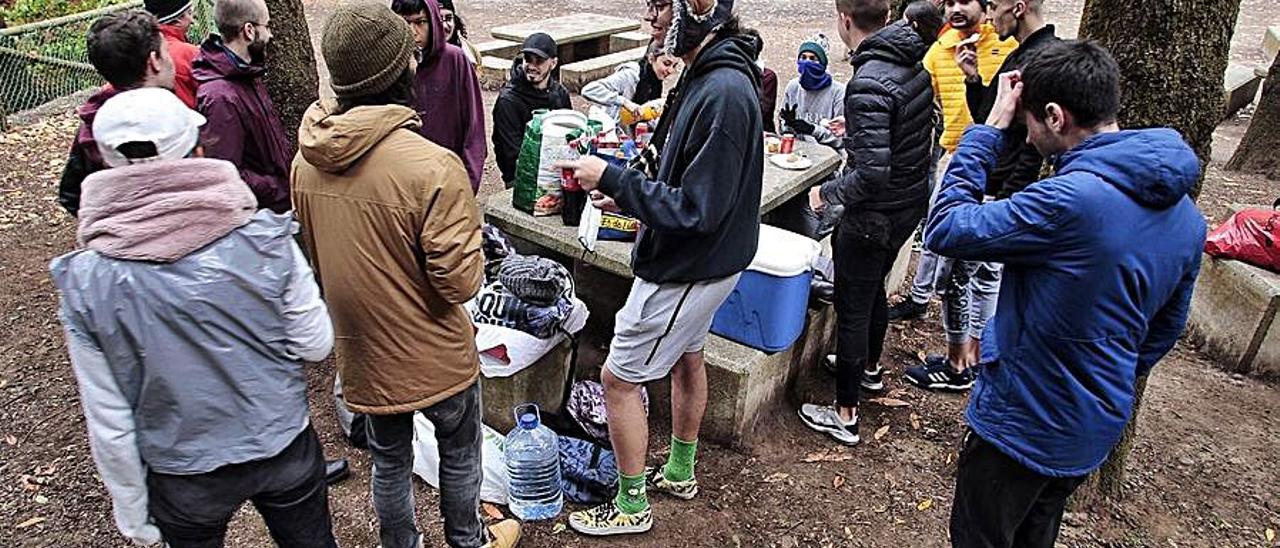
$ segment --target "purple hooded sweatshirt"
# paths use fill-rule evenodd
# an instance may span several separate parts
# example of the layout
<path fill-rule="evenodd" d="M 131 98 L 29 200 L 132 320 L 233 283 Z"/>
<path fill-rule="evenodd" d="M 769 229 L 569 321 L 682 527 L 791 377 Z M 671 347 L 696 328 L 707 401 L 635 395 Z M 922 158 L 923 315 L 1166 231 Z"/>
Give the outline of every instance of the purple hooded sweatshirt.
<path fill-rule="evenodd" d="M 197 92 L 197 110 L 208 119 L 201 132 L 201 143 L 206 157 L 226 160 L 237 166 L 242 177 L 258 199 L 258 206 L 282 213 L 291 209 L 289 175 L 294 152 L 262 79 L 266 68 L 245 62 L 224 46 L 220 36 L 213 34 L 202 44 L 199 55 L 193 63 L 193 74 L 199 85 Z"/>
<path fill-rule="evenodd" d="M 474 65 L 469 62 L 461 49 L 447 42 L 440 16 L 440 10 L 437 0 L 425 0 L 430 23 L 429 46 L 422 51 L 414 82 L 415 108 L 422 120 L 421 134 L 430 141 L 453 152 L 461 159 L 467 171 L 473 191 L 478 191 L 482 178 L 487 151 L 485 123 L 481 92 Z"/>

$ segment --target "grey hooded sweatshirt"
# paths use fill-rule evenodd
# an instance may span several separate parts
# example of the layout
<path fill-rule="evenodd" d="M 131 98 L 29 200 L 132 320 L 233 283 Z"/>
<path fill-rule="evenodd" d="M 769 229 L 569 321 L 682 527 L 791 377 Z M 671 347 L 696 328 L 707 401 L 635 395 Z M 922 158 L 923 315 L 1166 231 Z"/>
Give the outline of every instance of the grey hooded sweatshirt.
<path fill-rule="evenodd" d="M 333 335 L 328 314 L 310 269 L 293 239 L 296 228 L 291 216 L 256 210 L 257 201 L 232 164 L 221 160 L 185 159 L 134 165 L 96 172 L 84 181 L 78 238 L 83 248 L 54 259 L 51 271 L 61 295 L 60 315 L 85 414 L 92 455 L 112 499 L 117 526 L 125 536 L 143 545 L 158 542 L 161 536 L 149 519 L 146 471 L 191 476 L 229 465 L 274 457 L 309 425 L 304 361 L 320 361 L 331 351 Z"/>

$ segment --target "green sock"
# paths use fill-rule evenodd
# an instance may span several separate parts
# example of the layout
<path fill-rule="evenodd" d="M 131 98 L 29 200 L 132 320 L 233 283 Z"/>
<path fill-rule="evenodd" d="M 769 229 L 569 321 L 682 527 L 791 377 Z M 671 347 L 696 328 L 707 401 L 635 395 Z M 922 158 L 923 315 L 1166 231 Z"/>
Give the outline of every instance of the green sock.
<path fill-rule="evenodd" d="M 619 473 L 619 489 L 614 502 L 617 508 L 624 513 L 633 514 L 641 512 L 649 507 L 646 492 L 646 479 L 643 473 L 634 476 L 630 476 Z"/>
<path fill-rule="evenodd" d="M 664 478 L 669 481 L 676 482 L 688 481 L 693 478 L 697 441 L 684 441 L 677 438 L 673 435 L 671 439 L 671 452 L 664 470 Z"/>

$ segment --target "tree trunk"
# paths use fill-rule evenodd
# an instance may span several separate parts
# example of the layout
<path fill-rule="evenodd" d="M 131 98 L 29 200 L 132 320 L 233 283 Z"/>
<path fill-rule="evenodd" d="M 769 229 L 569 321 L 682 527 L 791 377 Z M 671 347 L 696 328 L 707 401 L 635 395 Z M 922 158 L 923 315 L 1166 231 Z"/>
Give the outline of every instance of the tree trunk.
<path fill-rule="evenodd" d="M 1132 0 L 1086 0 L 1080 30 L 1080 37 L 1091 39 L 1108 48 L 1119 64 L 1121 71 L 1122 104 L 1119 118 L 1120 126 L 1127 128 L 1166 126 L 1180 131 L 1199 157 L 1203 166 L 1209 162 L 1212 135 L 1224 111 L 1224 80 L 1231 40 L 1241 0 L 1159 0 L 1152 6 L 1137 10 Z M 1202 183 L 1198 183 L 1193 195 L 1198 196 Z"/>
<path fill-rule="evenodd" d="M 1223 113 L 1224 80 L 1231 40 L 1241 0 L 1158 0 L 1155 6 L 1137 10 L 1131 0 L 1086 0 L 1080 30 L 1080 37 L 1094 40 L 1111 51 L 1120 66 L 1122 98 L 1119 122 L 1123 128 L 1166 126 L 1178 130 L 1195 151 L 1203 167 L 1209 163 L 1213 132 Z M 1090 504 L 1106 498 L 1119 499 L 1122 495 L 1126 460 L 1132 445 L 1135 422 L 1139 414 L 1147 379 L 1143 378 L 1137 382 L 1133 413 L 1120 442 L 1102 467 L 1078 493 L 1076 503 Z M 1203 174 L 1192 195 L 1198 197 L 1203 181 Z"/>
<path fill-rule="evenodd" d="M 1226 168 L 1230 170 L 1236 170 L 1263 174 L 1272 179 L 1280 179 L 1280 56 L 1277 56 L 1268 73 L 1259 102 L 1252 121 L 1245 135 Z"/>
<path fill-rule="evenodd" d="M 281 117 L 288 139 L 296 146 L 297 132 L 304 112 L 318 97 L 318 79 L 316 62 L 310 34 L 301 0 L 265 0 L 271 15 L 271 25 L 273 34 L 272 49 L 267 61 L 268 73 L 266 81 L 270 97 Z"/>

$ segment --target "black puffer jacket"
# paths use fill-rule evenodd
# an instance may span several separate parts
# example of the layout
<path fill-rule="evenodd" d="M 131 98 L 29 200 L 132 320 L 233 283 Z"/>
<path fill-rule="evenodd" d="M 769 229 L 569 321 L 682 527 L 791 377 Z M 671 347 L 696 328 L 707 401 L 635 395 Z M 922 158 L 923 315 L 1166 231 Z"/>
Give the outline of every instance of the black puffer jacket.
<path fill-rule="evenodd" d="M 847 86 L 845 99 L 846 133 L 844 144 L 849 161 L 847 170 L 842 176 L 824 184 L 821 192 L 830 212 L 836 215 L 842 205 L 846 223 L 850 214 L 860 211 L 892 212 L 912 208 L 926 208 L 928 199 L 928 176 L 934 124 L 934 99 L 930 76 L 920 63 L 928 49 L 918 34 L 907 24 L 898 21 L 864 40 L 853 56 L 854 75 Z"/>

